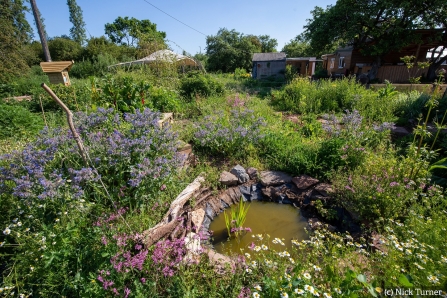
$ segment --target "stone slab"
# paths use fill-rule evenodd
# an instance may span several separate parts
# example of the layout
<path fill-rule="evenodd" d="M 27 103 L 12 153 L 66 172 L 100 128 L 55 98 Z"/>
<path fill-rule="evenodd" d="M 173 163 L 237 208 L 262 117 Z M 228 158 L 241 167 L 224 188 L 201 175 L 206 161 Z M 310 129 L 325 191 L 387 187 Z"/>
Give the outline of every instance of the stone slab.
<path fill-rule="evenodd" d="M 319 184 L 319 180 L 315 178 L 313 178 L 307 175 L 302 175 L 292 178 L 292 182 L 295 184 L 298 189 L 304 190 L 317 184 L 318 182 Z"/>
<path fill-rule="evenodd" d="M 292 181 L 292 177 L 289 175 L 283 172 L 279 171 L 262 171 L 260 174 L 260 180 L 263 186 L 277 186 L 282 184 L 289 183 Z"/>

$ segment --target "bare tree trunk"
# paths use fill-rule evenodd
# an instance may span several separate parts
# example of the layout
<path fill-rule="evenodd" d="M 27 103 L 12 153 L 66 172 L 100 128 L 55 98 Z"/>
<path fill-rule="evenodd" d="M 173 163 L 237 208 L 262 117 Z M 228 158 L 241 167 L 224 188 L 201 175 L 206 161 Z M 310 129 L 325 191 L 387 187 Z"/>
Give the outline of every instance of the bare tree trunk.
<path fill-rule="evenodd" d="M 372 67 L 368 74 L 368 77 L 370 83 L 373 79 L 375 79 L 378 73 L 378 71 L 381 65 L 381 58 L 380 56 L 376 56 L 376 57 L 373 63 L 372 62 Z"/>
<path fill-rule="evenodd" d="M 41 42 L 42 47 L 44 54 L 45 60 L 48 62 L 52 62 L 46 39 L 44 32 L 42 28 L 42 23 L 39 14 L 37 6 L 35 0 L 30 0 L 30 2 L 35 20 L 39 35 Z"/>

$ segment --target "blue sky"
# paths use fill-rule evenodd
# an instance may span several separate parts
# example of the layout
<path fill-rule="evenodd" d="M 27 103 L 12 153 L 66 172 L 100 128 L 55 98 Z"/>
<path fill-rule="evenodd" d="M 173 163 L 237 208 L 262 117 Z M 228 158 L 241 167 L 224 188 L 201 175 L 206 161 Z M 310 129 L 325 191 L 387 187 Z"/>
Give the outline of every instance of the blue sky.
<path fill-rule="evenodd" d="M 251 1 L 238 1 L 234 0 L 216 1 L 193 0 L 187 1 L 161 0 L 146 0 L 155 6 L 206 35 L 215 35 L 220 28 L 234 29 L 240 33 L 257 35 L 266 34 L 278 40 L 278 51 L 291 39 L 302 32 L 307 19 L 311 17 L 310 12 L 315 6 L 325 7 L 328 5 L 335 4 L 336 0 L 317 0 L 311 1 L 285 0 L 269 1 L 265 0 Z M 173 50 L 179 53 L 184 49 L 190 53 L 205 52 L 206 44 L 206 37 L 178 22 L 142 0 L 77 0 L 78 5 L 82 8 L 87 30 L 87 34 L 96 37 L 104 35 L 104 24 L 113 22 L 118 16 L 123 17 L 127 16 L 139 19 L 148 19 L 157 25 L 157 29 L 167 33 L 167 39 L 172 40 L 169 44 Z M 69 14 L 67 5 L 65 0 L 36 0 L 39 9 L 44 18 L 47 32 L 50 37 L 68 34 L 72 25 L 69 21 Z M 28 14 L 28 21 L 33 25 L 32 14 Z M 38 37 L 37 29 L 34 36 Z"/>

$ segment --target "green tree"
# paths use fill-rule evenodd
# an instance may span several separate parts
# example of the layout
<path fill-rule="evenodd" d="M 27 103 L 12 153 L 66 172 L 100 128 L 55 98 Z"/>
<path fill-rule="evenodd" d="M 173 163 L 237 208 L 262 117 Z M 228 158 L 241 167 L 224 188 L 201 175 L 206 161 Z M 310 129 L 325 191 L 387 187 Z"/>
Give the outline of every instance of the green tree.
<path fill-rule="evenodd" d="M 274 52 L 278 51 L 276 49 L 278 45 L 278 43 L 276 39 L 272 38 L 271 39 L 269 35 L 259 35 L 258 38 L 260 42 L 261 46 L 261 52 L 264 53 L 270 52 Z"/>
<path fill-rule="evenodd" d="M 89 39 L 85 47 L 84 46 L 83 56 L 91 61 L 95 57 L 99 56 L 100 54 L 105 55 L 109 55 L 117 60 L 121 61 L 125 58 L 136 58 L 136 48 L 130 48 L 126 46 L 121 46 L 114 43 L 104 36 L 99 37 L 93 37 Z"/>
<path fill-rule="evenodd" d="M 52 39 L 48 41 L 48 45 L 51 56 L 54 61 L 63 61 L 78 60 L 82 53 L 82 46 L 77 42 L 66 37 L 57 37 Z"/>
<path fill-rule="evenodd" d="M 30 53 L 27 51 L 26 44 L 31 40 L 32 30 L 25 17 L 25 12 L 27 9 L 23 4 L 23 0 L 2 0 L 0 3 L 0 82 L 9 82 L 16 76 L 21 75 L 28 70 L 27 59 Z"/>
<path fill-rule="evenodd" d="M 105 34 L 109 37 L 111 41 L 115 43 L 134 47 L 138 46 L 139 40 L 144 36 L 147 40 L 152 38 L 158 40 L 166 38 L 166 32 L 157 31 L 156 24 L 152 23 L 148 20 L 139 20 L 135 18 L 123 17 L 125 18 L 119 17 L 112 23 L 105 24 Z"/>
<path fill-rule="evenodd" d="M 82 10 L 78 4 L 77 6 L 76 0 L 67 0 L 67 4 L 69 8 L 70 17 L 70 21 L 73 25 L 73 26 L 70 30 L 70 37 L 75 41 L 80 44 L 83 44 L 86 39 L 86 35 L 85 24 L 83 17 Z"/>
<path fill-rule="evenodd" d="M 305 40 L 304 36 L 303 35 L 299 35 L 292 39 L 282 48 L 282 52 L 286 53 L 287 57 L 319 57 L 323 54 L 326 52 L 324 52 L 318 51 L 312 48 L 309 42 L 310 41 Z M 331 50 L 331 51 L 335 49 L 335 48 Z"/>
<path fill-rule="evenodd" d="M 369 74 L 370 80 L 376 77 L 383 55 L 392 51 L 398 51 L 408 44 L 420 41 L 420 36 L 414 33 L 414 29 L 429 27 L 434 24 L 432 11 L 439 9 L 445 9 L 446 3 L 438 0 L 417 1 L 413 0 L 338 0 L 335 5 L 326 8 L 316 7 L 312 12 L 312 18 L 307 23 L 304 34 L 312 48 L 328 52 L 336 45 L 351 45 L 359 49 L 362 54 L 374 57 L 372 68 Z"/>
<path fill-rule="evenodd" d="M 245 35 L 234 30 L 229 30 L 225 28 L 221 28 L 215 36 L 207 36 L 206 42 L 207 46 L 206 51 L 208 57 L 207 62 L 207 69 L 211 71 L 233 72 L 237 68 L 243 68 L 247 70 L 250 70 L 252 66 L 252 59 L 253 53 L 261 51 L 261 44 L 258 38 L 252 35 Z"/>

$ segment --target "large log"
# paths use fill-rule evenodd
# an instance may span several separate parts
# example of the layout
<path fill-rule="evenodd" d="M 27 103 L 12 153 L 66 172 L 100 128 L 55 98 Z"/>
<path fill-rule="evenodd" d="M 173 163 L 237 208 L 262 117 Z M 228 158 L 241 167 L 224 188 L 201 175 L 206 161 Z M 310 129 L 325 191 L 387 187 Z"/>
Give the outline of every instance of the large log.
<path fill-rule="evenodd" d="M 143 232 L 143 242 L 148 248 L 161 239 L 172 234 L 178 225 L 185 224 L 184 220 L 189 218 L 181 219 L 184 212 L 184 205 L 193 197 L 197 195 L 200 191 L 201 185 L 205 180 L 202 176 L 198 176 L 195 180 L 184 189 L 171 204 L 169 210 L 160 222 L 155 226 L 147 231 Z M 188 222 L 187 225 L 191 225 Z"/>

